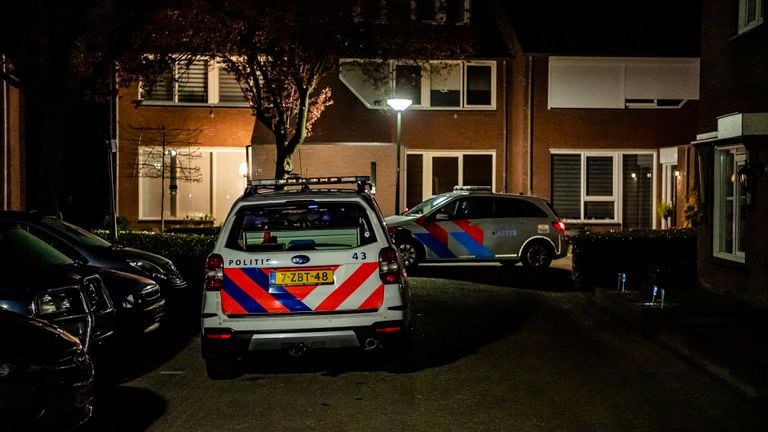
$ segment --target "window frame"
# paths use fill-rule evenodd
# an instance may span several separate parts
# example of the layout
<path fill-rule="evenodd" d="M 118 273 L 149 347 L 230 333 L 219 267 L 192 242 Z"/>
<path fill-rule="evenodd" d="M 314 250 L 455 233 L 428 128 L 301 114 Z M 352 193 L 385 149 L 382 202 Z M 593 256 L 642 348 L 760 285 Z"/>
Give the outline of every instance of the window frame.
<path fill-rule="evenodd" d="M 422 159 L 422 176 L 421 180 L 422 184 L 422 201 L 436 194 L 432 191 L 433 165 L 433 159 L 436 157 L 457 157 L 458 181 L 458 185 L 464 185 L 464 156 L 473 155 L 483 155 L 491 157 L 491 189 L 495 192 L 497 156 L 496 151 L 490 150 L 475 150 L 437 151 L 429 151 L 423 150 L 413 151 L 407 150 L 407 156 L 421 155 Z M 406 175 L 405 190 L 408 191 L 408 179 Z"/>
<path fill-rule="evenodd" d="M 179 97 L 181 88 L 181 83 L 178 78 L 186 69 L 182 61 L 178 61 L 173 64 L 171 74 L 176 78 L 170 83 L 172 88 L 172 95 L 170 99 L 148 99 L 142 83 L 140 82 L 138 88 L 138 98 L 144 105 L 163 106 L 173 105 L 176 106 L 205 106 L 248 107 L 250 106 L 244 95 L 241 102 L 230 101 L 220 102 L 220 81 L 221 77 L 226 75 L 224 69 L 224 65 L 220 58 L 201 56 L 194 61 L 205 61 L 207 65 L 205 93 L 206 97 L 204 101 L 180 101 Z"/>
<path fill-rule="evenodd" d="M 243 155 L 243 162 L 248 159 L 241 148 L 227 147 L 209 147 L 201 146 L 195 148 L 198 152 L 207 154 L 208 173 L 207 177 L 203 174 L 202 183 L 206 187 L 208 195 L 207 211 L 205 216 L 212 217 L 214 224 L 220 224 L 224 222 L 224 218 L 229 210 L 229 205 L 225 208 L 220 208 L 217 204 L 219 201 L 217 194 L 222 193 L 226 194 L 226 191 L 222 191 L 220 186 L 222 171 L 225 173 L 230 171 L 219 167 L 218 160 L 222 153 L 239 153 Z M 142 182 L 146 179 L 155 179 L 139 175 L 137 179 L 138 211 L 138 220 L 141 222 L 158 222 L 162 219 L 168 222 L 178 222 L 186 220 L 187 216 L 180 214 L 175 217 L 168 217 L 162 218 L 159 212 L 159 207 L 157 210 L 157 215 L 144 216 L 149 211 L 145 206 L 143 196 L 144 192 Z M 153 146 L 142 146 L 138 148 L 138 157 L 141 159 L 144 148 L 148 148 Z M 246 188 L 245 179 L 243 179 L 243 190 Z M 166 189 L 169 186 L 167 178 L 165 182 Z M 232 197 L 233 201 L 240 195 Z M 216 215 L 224 215 L 217 219 Z M 166 191 L 166 199 L 168 199 L 167 193 Z"/>
<path fill-rule="evenodd" d="M 495 110 L 497 102 L 497 62 L 484 60 L 463 61 L 449 60 L 430 60 L 427 64 L 421 65 L 420 94 L 420 103 L 415 103 L 408 109 L 443 110 Z M 431 106 L 432 79 L 432 65 L 452 65 L 460 63 L 460 79 L 461 85 L 459 106 Z M 467 99 L 469 84 L 469 75 L 467 71 L 472 67 L 488 67 L 490 71 L 490 104 L 486 105 L 478 104 L 468 104 Z M 395 60 L 390 62 L 390 88 L 391 94 L 404 97 L 397 92 L 397 66 L 419 66 L 411 61 Z M 377 106 L 376 108 L 386 108 Z"/>
<path fill-rule="evenodd" d="M 562 218 L 566 223 L 581 223 L 599 225 L 608 225 L 623 224 L 623 189 L 624 185 L 623 178 L 624 173 L 623 156 L 628 155 L 649 155 L 653 156 L 651 211 L 655 216 L 657 197 L 658 162 L 658 151 L 643 149 L 609 150 L 585 150 L 579 151 L 571 149 L 551 149 L 550 154 L 550 171 L 552 167 L 552 156 L 559 155 L 580 155 L 580 218 Z M 605 157 L 609 156 L 613 158 L 612 189 L 612 195 L 587 195 L 587 185 L 586 166 L 588 157 Z M 586 202 L 614 202 L 614 214 L 612 219 L 585 219 Z M 552 204 L 557 205 L 552 200 L 553 182 L 550 182 L 550 195 L 549 199 Z M 652 228 L 656 228 L 656 218 L 652 217 Z"/>
<path fill-rule="evenodd" d="M 740 185 L 737 178 L 737 173 L 740 165 L 743 166 L 748 160 L 748 154 L 743 143 L 724 146 L 715 147 L 714 166 L 713 176 L 714 180 L 714 196 L 713 211 L 712 252 L 714 257 L 739 263 L 745 263 L 746 254 L 740 241 L 741 230 L 745 228 L 741 226 L 741 209 L 739 203 L 742 197 L 746 201 L 748 197 L 746 192 Z M 722 178 L 723 174 L 723 168 L 721 156 L 726 153 L 731 154 L 733 158 L 732 165 L 732 181 L 733 185 L 731 203 L 731 220 L 735 222 L 729 228 L 723 218 L 723 214 L 728 196 L 724 194 Z M 726 251 L 722 241 L 723 229 L 731 228 L 732 243 L 730 251 Z"/>
<path fill-rule="evenodd" d="M 738 34 L 742 34 L 757 27 L 763 23 L 765 14 L 765 5 L 764 0 L 739 0 L 738 25 Z M 749 11 L 751 5 L 754 5 L 755 17 L 749 21 Z"/>

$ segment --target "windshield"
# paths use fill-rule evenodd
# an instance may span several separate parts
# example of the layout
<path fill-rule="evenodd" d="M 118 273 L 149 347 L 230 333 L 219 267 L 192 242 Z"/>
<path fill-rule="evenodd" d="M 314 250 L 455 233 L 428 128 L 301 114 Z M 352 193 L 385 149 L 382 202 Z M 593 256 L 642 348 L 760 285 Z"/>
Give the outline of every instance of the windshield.
<path fill-rule="evenodd" d="M 414 207 L 405 212 L 404 215 L 409 216 L 419 216 L 428 213 L 433 209 L 449 199 L 451 197 L 448 195 L 438 195 L 430 198 L 418 204 Z"/>
<path fill-rule="evenodd" d="M 51 265 L 71 265 L 74 261 L 45 242 L 37 237 L 18 227 L 0 229 L 0 261 L 4 269 L 9 270 L 21 267 L 26 267 L 41 268 Z"/>
<path fill-rule="evenodd" d="M 90 247 L 96 246 L 103 247 L 112 247 L 111 243 L 94 234 L 87 230 L 55 218 L 41 218 L 41 223 L 70 238 L 80 244 Z"/>
<path fill-rule="evenodd" d="M 354 248 L 375 242 L 376 236 L 368 214 L 364 207 L 355 202 L 288 201 L 286 202 L 244 206 L 238 210 L 227 244 L 229 248 L 248 251 L 317 250 L 328 250 Z"/>

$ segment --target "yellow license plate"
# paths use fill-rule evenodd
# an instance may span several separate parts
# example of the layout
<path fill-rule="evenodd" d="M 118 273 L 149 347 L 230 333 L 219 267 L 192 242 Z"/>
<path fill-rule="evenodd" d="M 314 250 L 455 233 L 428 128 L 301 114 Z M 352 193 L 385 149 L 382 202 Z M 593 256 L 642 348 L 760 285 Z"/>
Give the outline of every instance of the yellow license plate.
<path fill-rule="evenodd" d="M 284 286 L 311 285 L 333 284 L 334 280 L 334 274 L 333 270 L 327 269 L 318 269 L 314 270 L 304 270 L 278 271 L 270 274 L 270 284 Z"/>

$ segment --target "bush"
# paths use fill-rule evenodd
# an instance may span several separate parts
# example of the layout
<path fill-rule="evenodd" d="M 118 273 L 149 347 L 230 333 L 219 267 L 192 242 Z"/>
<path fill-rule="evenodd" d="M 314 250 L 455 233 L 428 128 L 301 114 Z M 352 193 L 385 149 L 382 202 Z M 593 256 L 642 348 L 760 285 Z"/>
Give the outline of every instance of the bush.
<path fill-rule="evenodd" d="M 172 233 L 160 233 L 128 231 L 119 233 L 118 239 L 115 243 L 124 246 L 143 250 L 163 256 L 171 260 L 176 266 L 191 288 L 194 289 L 202 286 L 203 270 L 206 257 L 212 250 L 216 239 L 215 235 L 203 235 Z M 97 235 L 109 240 L 109 231 L 95 231 Z"/>
<path fill-rule="evenodd" d="M 630 284 L 638 287 L 652 282 L 665 284 L 668 288 L 677 288 L 684 289 L 693 287 L 696 275 L 696 238 L 693 229 L 649 230 L 651 229 L 616 232 L 591 232 L 579 233 L 571 237 L 573 264 L 573 278 L 576 288 L 585 291 L 593 291 L 595 287 L 616 287 L 619 273 L 627 273 Z"/>

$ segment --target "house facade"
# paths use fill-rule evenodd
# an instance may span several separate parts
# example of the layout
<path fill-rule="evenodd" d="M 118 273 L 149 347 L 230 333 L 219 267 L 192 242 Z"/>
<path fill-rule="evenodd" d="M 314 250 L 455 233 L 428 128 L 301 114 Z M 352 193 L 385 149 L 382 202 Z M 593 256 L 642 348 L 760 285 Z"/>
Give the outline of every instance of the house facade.
<path fill-rule="evenodd" d="M 768 235 L 765 220 L 768 210 L 768 124 L 768 30 L 766 20 L 766 2 L 762 0 L 738 0 L 728 1 L 704 0 L 702 18 L 701 103 L 697 137 L 691 146 L 697 176 L 693 185 L 698 199 L 690 204 L 700 217 L 697 229 L 699 282 L 704 287 L 713 291 L 731 294 L 764 306 L 768 304 L 768 246 L 763 239 Z"/>
<path fill-rule="evenodd" d="M 478 9 L 467 1 L 451 3 L 457 11 L 449 21 L 430 17 L 438 8 L 418 8 L 414 17 L 428 25 L 472 25 L 475 11 L 495 16 L 500 31 L 489 33 L 506 49 L 470 60 L 437 59 L 421 65 L 395 59 L 388 62 L 389 83 L 372 85 L 355 66 L 359 59 L 342 59 L 339 76 L 324 83 L 332 87 L 334 103 L 327 108 L 294 158 L 294 173 L 304 176 L 343 175 L 372 175 L 384 214 L 409 207 L 434 194 L 451 190 L 454 185 L 489 185 L 496 191 L 533 194 L 549 198 L 567 222 L 612 229 L 677 225 L 678 216 L 663 220 L 655 215 L 658 204 L 665 201 L 680 209 L 681 168 L 677 168 L 678 147 L 690 142 L 695 130 L 699 63 L 696 57 L 579 56 L 542 54 L 527 50 L 518 40 L 510 22 L 497 17 L 509 12 L 499 3 L 490 1 L 491 9 Z M 234 79 L 213 59 L 202 59 L 181 72 L 186 81 L 148 93 L 137 86 L 121 91 L 119 104 L 118 213 L 141 225 L 156 228 L 159 222 L 222 221 L 231 201 L 240 194 L 246 177 L 268 178 L 274 175 L 275 148 L 272 136 L 252 116 Z M 385 103 L 389 97 L 406 97 L 414 102 L 401 116 L 399 165 L 397 114 Z M 401 202 L 395 206 L 396 166 L 401 165 Z"/>

